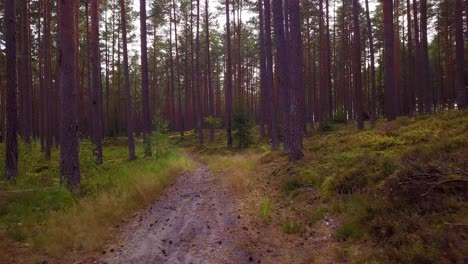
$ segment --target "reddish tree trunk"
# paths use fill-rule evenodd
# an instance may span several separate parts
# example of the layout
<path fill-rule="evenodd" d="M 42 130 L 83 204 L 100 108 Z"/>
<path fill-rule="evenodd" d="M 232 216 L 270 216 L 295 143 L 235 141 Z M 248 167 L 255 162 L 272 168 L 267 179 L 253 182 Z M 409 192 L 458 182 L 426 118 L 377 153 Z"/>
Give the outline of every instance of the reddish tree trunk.
<path fill-rule="evenodd" d="M 16 56 L 17 52 L 16 41 L 16 0 L 5 0 L 5 30 L 6 52 L 6 61 L 7 65 L 6 69 L 7 83 L 6 112 L 6 143 L 5 176 L 5 180 L 14 181 L 18 173 L 18 151 L 17 132 L 18 128 L 17 105 L 17 87 Z"/>
<path fill-rule="evenodd" d="M 130 86 L 129 65 L 128 58 L 127 35 L 127 26 L 125 8 L 125 0 L 120 0 L 121 20 L 122 39 L 123 47 L 123 56 L 125 84 L 126 113 L 127 121 L 126 123 L 127 127 L 128 147 L 129 153 L 129 159 L 131 160 L 135 159 L 134 131 L 134 124 L 132 107 L 131 98 Z"/>
<path fill-rule="evenodd" d="M 273 68 L 272 49 L 271 26 L 271 13 L 270 0 L 265 0 L 265 26 L 264 30 L 265 36 L 265 42 L 264 49 L 266 61 L 265 70 L 265 88 L 267 108 L 265 110 L 269 113 L 265 115 L 268 121 L 269 125 L 269 132 L 271 140 L 271 146 L 273 150 L 278 149 L 279 143 L 276 120 L 276 109 L 274 101 L 273 80 Z"/>
<path fill-rule="evenodd" d="M 45 121 L 44 125 L 45 133 L 45 154 L 46 160 L 50 160 L 51 150 L 52 145 L 53 127 L 53 119 L 51 114 L 52 112 L 52 89 L 51 58 L 51 11 L 50 7 L 51 3 L 48 1 L 44 1 L 44 67 L 44 97 L 43 101 L 44 105 L 44 111 Z"/>
<path fill-rule="evenodd" d="M 175 113 L 174 96 L 175 79 L 174 68 L 173 48 L 172 31 L 173 33 L 172 26 L 173 16 L 172 10 L 172 6 L 169 15 L 169 51 L 170 73 L 170 81 L 169 92 L 166 96 L 168 97 L 168 101 L 170 126 L 171 130 L 175 130 L 177 125 Z"/>
<path fill-rule="evenodd" d="M 22 89 L 23 98 L 22 99 L 22 115 L 23 126 L 22 124 L 23 137 L 26 143 L 29 144 L 31 135 L 32 115 L 31 107 L 32 107 L 31 95 L 32 89 L 32 80 L 31 57 L 30 39 L 29 18 L 28 12 L 29 0 L 24 0 L 22 7 L 22 31 L 21 29 L 22 37 L 22 68 L 21 73 L 23 86 Z"/>
<path fill-rule="evenodd" d="M 423 92 L 422 93 L 424 100 L 424 113 L 429 114 L 432 112 L 432 99 L 433 101 L 432 90 L 430 85 L 429 76 L 429 62 L 428 47 L 427 24 L 427 0 L 421 0 L 421 60 L 421 80 Z"/>
<path fill-rule="evenodd" d="M 376 119 L 376 83 L 375 68 L 374 47 L 372 30 L 371 21 L 369 13 L 369 5 L 368 0 L 366 0 L 366 20 L 369 42 L 370 61 L 371 87 L 370 110 L 370 117 L 372 125 L 375 125 Z"/>
<path fill-rule="evenodd" d="M 420 37 L 419 30 L 418 13 L 418 9 L 416 0 L 413 0 L 414 31 L 415 49 L 415 57 L 416 65 L 422 64 L 421 63 L 421 56 Z M 423 112 L 423 98 L 422 87 L 421 82 L 417 81 L 413 84 L 415 84 L 414 88 L 416 92 L 415 92 L 417 100 L 417 110 L 421 115 Z M 415 70 L 415 75 L 416 80 L 422 80 L 421 79 L 421 71 L 420 67 L 416 67 Z"/>
<path fill-rule="evenodd" d="M 405 114 L 412 115 L 414 111 L 414 93 L 415 79 L 413 75 L 413 70 L 415 67 L 415 62 L 413 49 L 411 16 L 411 5 L 410 0 L 406 0 L 407 16 L 407 25 L 408 45 L 407 43 L 408 51 L 408 68 L 407 72 L 408 78 L 407 87 L 405 91 L 404 100 L 404 104 L 403 110 Z"/>
<path fill-rule="evenodd" d="M 467 100 L 466 89 L 464 81 L 464 49 L 463 28 L 462 5 L 462 0 L 456 0 L 455 15 L 456 37 L 456 91 L 457 105 L 458 109 L 465 109 L 467 105 Z"/>
<path fill-rule="evenodd" d="M 299 0 L 288 0 L 288 9 L 290 17 L 290 45 L 289 49 L 290 61 L 289 73 L 290 77 L 289 79 L 290 91 L 289 117 L 290 131 L 290 142 L 289 161 L 297 161 L 303 158 L 304 155 L 302 151 L 303 137 L 303 116 L 304 108 L 302 104 L 303 102 L 302 98 L 304 97 L 303 91 L 302 74 L 302 49 L 301 26 L 301 17 Z"/>
<path fill-rule="evenodd" d="M 280 99 L 281 110 L 282 114 L 284 149 L 286 153 L 289 153 L 291 147 L 289 142 L 290 136 L 289 112 L 290 98 L 288 74 L 288 49 L 287 40 L 285 34 L 285 29 L 283 8 L 281 0 L 273 0 L 273 7 L 274 25 L 275 39 L 278 61 L 278 76 Z M 266 17 L 266 11 L 265 14 Z"/>
<path fill-rule="evenodd" d="M 99 165 L 103 163 L 102 146 L 102 119 L 101 112 L 102 112 L 100 99 L 102 91 L 101 92 L 100 69 L 100 64 L 99 29 L 99 7 L 100 5 L 99 0 L 92 0 L 91 5 L 91 21 L 90 44 L 90 55 L 91 65 L 90 78 L 91 82 L 90 87 L 91 87 L 90 94 L 90 109 L 93 114 L 91 115 L 92 127 L 91 137 L 93 145 L 93 151 L 95 158 L 95 162 Z"/>
<path fill-rule="evenodd" d="M 383 0 L 384 26 L 384 59 L 385 81 L 385 115 L 389 121 L 396 119 L 396 97 L 395 93 L 394 62 L 394 43 L 393 12 L 393 5 L 392 0 Z"/>
<path fill-rule="evenodd" d="M 265 136 L 265 124 L 268 124 L 267 118 L 268 114 L 268 109 L 266 106 L 267 102 L 266 91 L 266 69 L 267 65 L 265 55 L 265 38 L 264 29 L 263 6 L 263 0 L 258 0 L 259 20 L 259 56 L 260 78 L 260 135 L 263 139 Z"/>
<path fill-rule="evenodd" d="M 199 143 L 201 146 L 204 142 L 203 131 L 203 117 L 202 94 L 202 89 L 200 77 L 201 72 L 200 71 L 200 0 L 197 0 L 197 8 L 196 6 L 197 11 L 196 18 L 197 16 L 196 27 L 196 63 L 195 61 L 196 66 L 195 81 L 196 88 L 195 94 L 196 92 L 197 112 L 197 127 L 199 135 Z"/>
<path fill-rule="evenodd" d="M 146 9 L 146 0 L 140 0 L 140 23 L 141 45 L 141 66 L 142 82 L 141 80 L 142 88 L 141 90 L 142 112 L 143 138 L 145 147 L 145 156 L 150 156 L 152 155 L 150 135 L 151 129 L 151 119 L 149 107 L 149 92 L 148 69 L 147 42 Z"/>
<path fill-rule="evenodd" d="M 182 110 L 182 102 L 181 104 L 182 97 L 182 93 L 180 81 L 181 77 L 180 72 L 179 58 L 178 41 L 177 19 L 176 10 L 175 0 L 173 0 L 174 25 L 175 33 L 175 42 L 176 60 L 176 64 L 177 80 L 178 102 L 178 113 L 177 117 L 178 123 L 178 128 L 181 136 L 183 137 L 184 135 L 184 118 Z"/>
<path fill-rule="evenodd" d="M 357 120 L 357 125 L 358 129 L 364 129 L 363 116 L 363 105 L 361 77 L 361 43 L 360 45 L 361 39 L 360 33 L 359 14 L 359 8 L 360 8 L 358 0 L 353 0 L 353 11 L 354 33 L 354 75 L 354 84 L 356 96 L 356 105 L 355 109 Z"/>
<path fill-rule="evenodd" d="M 225 115 L 227 138 L 227 147 L 230 148 L 232 147 L 232 115 L 232 67 L 231 44 L 230 22 L 229 13 L 229 0 L 225 0 L 226 12 L 226 53 L 227 57 L 226 68 L 226 74 L 227 82 L 226 80 L 225 101 Z"/>
<path fill-rule="evenodd" d="M 80 182 L 79 152 L 77 122 L 77 100 L 76 71 L 77 59 L 75 55 L 75 40 L 76 33 L 75 20 L 73 15 L 76 4 L 74 1 L 64 0 L 58 0 L 58 27 L 59 31 L 58 38 L 58 66 L 60 93 L 60 107 L 60 130 L 61 134 L 60 141 L 60 160 L 61 176 L 66 179 L 69 187 L 73 190 L 78 190 Z"/>
<path fill-rule="evenodd" d="M 213 117 L 214 115 L 214 99 L 212 83 L 211 76 L 212 76 L 211 67 L 210 45 L 209 21 L 209 11 L 208 0 L 205 0 L 206 32 L 206 48 L 207 72 L 207 85 L 208 95 L 209 115 Z M 210 141 L 214 141 L 215 135 L 215 129 L 213 125 L 211 125 L 210 128 Z"/>

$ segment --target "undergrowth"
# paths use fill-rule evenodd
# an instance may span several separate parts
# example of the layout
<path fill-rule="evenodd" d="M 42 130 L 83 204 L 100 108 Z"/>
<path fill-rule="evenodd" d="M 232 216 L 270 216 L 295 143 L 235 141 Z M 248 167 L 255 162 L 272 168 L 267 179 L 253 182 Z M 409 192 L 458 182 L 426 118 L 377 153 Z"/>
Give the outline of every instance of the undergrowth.
<path fill-rule="evenodd" d="M 225 145 L 225 133 L 221 130 L 216 130 L 217 136 L 214 142 L 207 142 L 202 146 L 197 145 L 197 134 L 191 134 L 178 142 L 198 156 L 215 172 L 222 172 L 237 190 L 245 191 L 262 186 L 268 195 L 256 204 L 260 220 L 271 219 L 270 201 L 276 201 L 275 214 L 281 210 L 287 215 L 269 223 L 277 225 L 285 234 L 301 233 L 311 227 L 323 228 L 325 222 L 334 234 L 332 238 L 341 250 L 337 250 L 337 260 L 346 258 L 346 262 L 371 263 L 462 263 L 467 261 L 463 254 L 468 236 L 466 231 L 468 166 L 468 112 L 455 110 L 431 115 L 412 118 L 401 117 L 392 122 L 378 121 L 375 128 L 366 123 L 366 128 L 359 132 L 352 123 L 347 125 L 337 120 L 334 124 L 328 123 L 325 131 L 317 129 L 310 130 L 304 141 L 305 159 L 291 166 L 281 152 L 270 152 L 269 142 L 256 136 L 253 143 L 248 150 L 227 149 Z M 266 178 L 256 176 L 266 174 Z M 265 182 L 259 185 L 260 178 Z"/>
<path fill-rule="evenodd" d="M 358 131 L 355 126 L 336 123 L 332 132 L 311 131 L 312 136 L 307 137 L 304 142 L 305 159 L 294 166 L 289 166 L 283 163 L 283 158 L 273 153 L 265 155 L 258 161 L 270 169 L 271 177 L 279 178 L 283 187 L 283 200 L 294 199 L 294 204 L 309 224 L 315 224 L 330 214 L 334 219 L 339 219 L 334 238 L 338 243 L 352 243 L 371 244 L 374 249 L 362 255 L 352 254 L 357 262 L 374 261 L 380 263 L 418 263 L 463 262 L 467 257 L 462 253 L 468 237 L 466 230 L 467 219 L 468 145 L 468 112 L 455 110 L 440 113 L 435 115 L 412 118 L 403 117 L 391 122 L 379 121 L 375 128 L 366 127 L 364 131 Z M 293 224 L 286 220 L 283 225 L 283 231 L 290 234 Z"/>
<path fill-rule="evenodd" d="M 59 257 L 66 252 L 87 252 L 99 249 L 109 237 L 111 229 L 136 211 L 145 207 L 155 200 L 165 187 L 172 183 L 176 176 L 192 168 L 194 164 L 187 158 L 179 154 L 172 148 L 165 147 L 167 143 L 160 143 L 155 146 L 164 145 L 164 149 L 156 150 L 157 156 L 150 158 L 142 158 L 132 161 L 128 160 L 126 139 L 121 138 L 105 139 L 103 148 L 105 163 L 99 167 L 95 165 L 90 144 L 83 141 L 80 146 L 80 167 L 82 175 L 81 192 L 76 196 L 60 185 L 58 157 L 58 151 L 53 150 L 51 161 L 44 160 L 38 143 L 27 145 L 21 143 L 19 164 L 20 172 L 14 185 L 0 180 L 0 240 L 9 243 L 8 241 L 31 246 L 44 252 L 48 256 Z M 143 147 L 141 140 L 137 142 L 137 156 L 143 157 Z M 1 144 L 0 155 L 4 158 L 4 145 Z M 2 252 L 7 245 L 0 245 Z M 0 169 L 3 173 L 3 162 Z M 161 134 L 154 137 L 161 138 Z"/>

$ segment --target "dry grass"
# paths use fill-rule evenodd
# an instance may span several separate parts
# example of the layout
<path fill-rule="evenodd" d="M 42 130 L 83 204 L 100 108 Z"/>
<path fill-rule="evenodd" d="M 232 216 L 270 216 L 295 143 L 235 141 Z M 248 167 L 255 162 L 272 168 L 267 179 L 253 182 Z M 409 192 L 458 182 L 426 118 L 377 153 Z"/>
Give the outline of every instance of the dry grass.
<path fill-rule="evenodd" d="M 253 182 L 254 179 L 253 174 L 260 154 L 252 152 L 244 152 L 231 155 L 227 155 L 223 156 L 219 155 L 207 155 L 202 157 L 201 160 L 208 165 L 211 170 L 216 173 L 223 173 L 226 180 L 230 187 L 235 191 L 239 193 L 243 193 L 248 191 L 252 189 L 254 185 Z"/>
<path fill-rule="evenodd" d="M 51 214 L 50 219 L 43 231 L 44 236 L 40 238 L 40 245 L 52 256 L 58 256 L 70 251 L 93 251 L 99 249 L 110 237 L 114 228 L 136 211 L 146 207 L 156 200 L 163 190 L 174 181 L 177 176 L 193 167 L 193 165 L 190 160 L 184 157 L 180 157 L 176 159 L 161 165 L 159 170 L 154 171 L 150 168 L 143 167 L 137 168 L 131 168 L 123 174 L 129 173 L 128 178 L 117 185 L 115 189 L 103 192 L 92 198 L 88 198 L 78 201 L 76 205 L 65 211 L 56 212 Z"/>

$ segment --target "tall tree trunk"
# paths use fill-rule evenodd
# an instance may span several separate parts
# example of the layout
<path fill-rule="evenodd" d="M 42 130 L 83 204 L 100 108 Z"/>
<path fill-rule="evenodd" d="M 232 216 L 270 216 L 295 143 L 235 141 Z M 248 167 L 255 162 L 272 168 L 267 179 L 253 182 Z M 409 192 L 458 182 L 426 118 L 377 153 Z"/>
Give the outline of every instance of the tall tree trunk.
<path fill-rule="evenodd" d="M 427 24 L 427 0 L 421 0 L 421 59 L 422 63 L 421 68 L 421 81 L 423 90 L 424 106 L 424 112 L 429 115 L 432 111 L 432 99 L 433 101 L 432 90 L 430 85 L 429 74 L 429 62 L 428 47 Z"/>
<path fill-rule="evenodd" d="M 413 75 L 413 71 L 415 68 L 415 61 L 413 49 L 412 33 L 411 28 L 412 30 L 411 13 L 411 5 L 410 0 L 406 0 L 407 18 L 407 28 L 408 42 L 407 46 L 408 48 L 408 66 L 407 73 L 408 79 L 406 92 L 404 97 L 405 103 L 406 108 L 404 108 L 404 113 L 412 116 L 414 109 L 414 93 L 415 79 Z"/>
<path fill-rule="evenodd" d="M 105 80 L 105 92 L 106 96 L 105 105 L 105 109 L 104 120 L 105 118 L 104 127 L 104 131 L 105 135 L 108 135 L 110 126 L 110 116 L 109 112 L 110 94 L 110 71 L 109 66 L 110 68 L 109 55 L 109 48 L 108 37 L 106 37 L 105 44 L 105 51 L 106 49 L 105 56 L 105 75 L 106 73 Z M 105 27 L 106 35 L 110 34 L 109 33 L 108 29 L 107 16 L 106 17 L 106 22 Z M 114 30 L 112 27 L 112 34 L 114 34 L 113 31 Z"/>
<path fill-rule="evenodd" d="M 363 100 L 362 95 L 361 72 L 361 40 L 359 18 L 359 10 L 360 8 L 358 0 L 353 0 L 353 7 L 354 41 L 354 51 L 355 49 L 354 56 L 354 85 L 356 96 L 355 108 L 357 120 L 357 125 L 358 129 L 364 129 L 363 116 Z"/>
<path fill-rule="evenodd" d="M 18 151 L 17 132 L 18 128 L 17 105 L 17 75 L 16 68 L 17 64 L 16 57 L 17 53 L 16 40 L 16 0 L 5 0 L 5 16 L 4 14 L 5 22 L 6 60 L 7 60 L 6 74 L 7 78 L 6 121 L 6 143 L 5 176 L 5 180 L 14 181 L 18 173 Z"/>
<path fill-rule="evenodd" d="M 169 106 L 168 104 L 169 110 L 169 114 L 170 126 L 171 130 L 172 130 L 176 129 L 176 125 L 177 125 L 175 113 L 174 96 L 175 78 L 174 67 L 173 48 L 172 31 L 173 33 L 172 24 L 173 19 L 172 6 L 169 15 L 169 52 L 170 74 L 170 89 L 168 94 L 166 95 L 168 98 Z"/>
<path fill-rule="evenodd" d="M 188 13 L 187 8 L 186 6 L 185 13 L 185 28 L 184 32 L 185 36 L 185 64 L 184 71 L 185 77 L 184 75 L 185 87 L 184 109 L 184 115 L 186 127 L 189 131 L 192 128 L 191 123 L 189 118 L 190 108 L 189 109 L 190 103 L 190 87 L 191 79 L 189 73 L 190 64 L 189 49 L 189 41 L 190 39 L 188 31 L 189 30 L 188 19 Z"/>
<path fill-rule="evenodd" d="M 76 71 L 77 59 L 75 55 L 75 36 L 76 32 L 75 21 L 73 14 L 76 7 L 76 2 L 67 0 L 58 0 L 58 27 L 59 31 L 58 38 L 58 66 L 60 93 L 61 97 L 60 112 L 60 130 L 61 134 L 60 141 L 60 162 L 61 176 L 66 179 L 69 187 L 73 190 L 78 191 L 80 182 L 79 150 L 77 130 L 77 100 Z"/>
<path fill-rule="evenodd" d="M 200 77 L 200 20 L 200 0 L 197 0 L 197 11 L 196 18 L 197 16 L 196 27 L 196 64 L 196 74 L 195 72 L 196 84 L 197 118 L 197 127 L 199 135 L 199 143 L 201 146 L 204 142 L 203 131 L 203 118 L 202 95 L 202 89 Z"/>
<path fill-rule="evenodd" d="M 330 32 L 329 11 L 329 0 L 325 0 L 326 2 L 326 40 L 325 39 L 326 45 L 326 76 L 327 80 L 326 89 L 326 94 L 328 109 L 327 113 L 329 121 L 333 120 L 333 111 L 334 113 L 333 104 L 332 82 L 331 61 L 331 49 Z"/>
<path fill-rule="evenodd" d="M 184 119 L 182 109 L 182 93 L 180 80 L 181 78 L 180 70 L 179 57 L 178 37 L 177 22 L 177 18 L 175 0 L 173 0 L 173 12 L 175 36 L 175 44 L 176 58 L 176 62 L 175 67 L 176 65 L 177 79 L 178 103 L 178 116 L 177 114 L 178 126 L 179 132 L 182 137 L 184 136 Z"/>
<path fill-rule="evenodd" d="M 92 127 L 91 137 L 93 145 L 93 151 L 95 158 L 95 162 L 99 165 L 103 163 L 102 146 L 102 119 L 101 112 L 102 112 L 100 99 L 102 91 L 101 92 L 100 69 L 100 57 L 99 34 L 99 12 L 100 0 L 91 0 L 91 21 L 90 44 L 90 55 L 91 65 L 90 78 L 91 82 L 90 99 L 90 109 L 92 113 L 91 117 L 92 121 Z"/>
<path fill-rule="evenodd" d="M 415 51 L 415 57 L 416 65 L 420 65 L 421 63 L 421 57 L 420 36 L 419 31 L 418 12 L 418 8 L 416 0 L 413 0 L 413 12 L 414 20 L 413 18 L 414 29 Z M 415 81 L 415 86 L 414 87 L 415 93 L 417 100 L 417 112 L 421 114 L 423 113 L 423 95 L 422 91 L 423 87 L 419 81 Z M 421 71 L 420 67 L 415 67 L 415 79 L 417 80 L 421 80 Z"/>
<path fill-rule="evenodd" d="M 374 59 L 375 54 L 374 47 L 372 30 L 371 21 L 369 11 L 369 5 L 368 0 L 366 0 L 366 20 L 369 42 L 370 61 L 371 87 L 370 110 L 370 117 L 372 126 L 374 126 L 376 122 L 376 85 L 375 64 L 375 57 Z"/>
<path fill-rule="evenodd" d="M 90 108 L 88 107 L 91 100 L 92 93 L 91 82 L 91 55 L 90 57 L 91 46 L 90 39 L 91 41 L 89 26 L 90 28 L 89 1 L 91 0 L 85 0 L 85 12 L 86 22 L 85 26 L 86 30 L 86 47 L 87 53 L 85 57 L 86 61 L 86 65 L 87 87 L 87 95 L 85 95 L 86 100 L 84 100 L 83 104 L 83 108 L 82 110 L 84 115 L 85 125 L 85 133 L 92 137 L 92 121 L 90 120 L 91 112 Z"/>
<path fill-rule="evenodd" d="M 29 144 L 32 131 L 31 132 L 32 118 L 32 113 L 31 109 L 32 105 L 31 97 L 32 89 L 32 80 L 31 57 L 29 19 L 28 10 L 29 12 L 29 0 L 24 0 L 22 6 L 22 31 L 21 29 L 22 37 L 22 68 L 21 72 L 23 81 L 22 94 L 23 92 L 22 105 L 22 111 L 23 115 L 22 119 L 23 123 L 22 127 L 23 133 L 23 137 L 26 143 Z"/>
<path fill-rule="evenodd" d="M 289 153 L 289 161 L 297 161 L 303 158 L 304 155 L 302 151 L 303 141 L 303 122 L 304 108 L 302 104 L 303 102 L 302 98 L 304 97 L 303 91 L 302 68 L 302 46 L 300 5 L 299 0 L 288 0 L 288 9 L 290 17 L 290 61 L 289 74 L 290 98 L 289 111 L 290 137 L 291 147 Z"/>
<path fill-rule="evenodd" d="M 151 156 L 152 154 L 150 135 L 151 129 L 151 119 L 149 107 L 149 92 L 148 69 L 147 42 L 146 9 L 146 0 L 140 0 L 140 23 L 141 45 L 141 66 L 142 82 L 141 80 L 142 88 L 141 90 L 142 112 L 143 138 L 145 147 L 145 156 Z"/>
<path fill-rule="evenodd" d="M 319 91 L 318 95 L 319 97 L 317 101 L 320 102 L 319 110 L 319 114 L 320 128 L 323 130 L 325 126 L 325 123 L 329 122 L 328 118 L 328 101 L 327 97 L 328 93 L 328 87 L 327 68 L 326 63 L 327 59 L 326 54 L 327 47 L 326 46 L 326 42 L 324 25 L 323 4 L 323 0 L 319 0 L 319 61 Z"/>
<path fill-rule="evenodd" d="M 291 139 L 290 134 L 289 114 L 290 96 L 288 74 L 288 49 L 287 40 L 285 34 L 285 27 L 284 22 L 282 0 L 273 0 L 273 7 L 274 25 L 275 39 L 278 61 L 278 78 L 280 98 L 280 102 L 282 115 L 284 147 L 285 152 L 289 154 L 291 145 L 290 144 L 289 139 Z M 266 11 L 265 16 L 266 18 Z"/>
<path fill-rule="evenodd" d="M 273 78 L 273 69 L 272 48 L 271 25 L 271 13 L 270 0 L 265 0 L 265 10 L 264 14 L 265 20 L 264 27 L 265 38 L 264 49 L 266 61 L 265 70 L 265 81 L 264 85 L 266 96 L 266 101 L 267 107 L 264 111 L 269 114 L 265 114 L 267 120 L 269 124 L 269 132 L 271 140 L 271 146 L 273 150 L 278 149 L 279 145 L 278 133 L 277 129 L 276 118 L 276 110 L 274 97 Z M 261 13 L 263 11 L 260 9 Z M 264 46 L 262 44 L 261 48 Z M 260 7 L 261 9 L 261 2 Z"/>
<path fill-rule="evenodd" d="M 395 83 L 394 72 L 394 45 L 393 12 L 393 5 L 392 0 L 383 0 L 384 27 L 384 59 L 385 81 L 385 115 L 389 121 L 394 120 L 396 117 Z"/>
<path fill-rule="evenodd" d="M 44 42 L 42 21 L 38 18 L 38 55 L 39 89 L 38 103 L 40 115 L 39 126 L 39 133 L 41 149 L 41 152 L 45 152 L 45 113 L 44 108 L 45 110 L 44 101 L 45 96 L 44 81 Z M 44 15 L 44 0 L 39 0 L 39 17 L 42 18 Z"/>
<path fill-rule="evenodd" d="M 268 124 L 268 113 L 266 105 L 268 101 L 266 95 L 267 95 L 266 88 L 267 90 L 266 81 L 266 68 L 267 66 L 265 54 L 266 53 L 265 48 L 265 40 L 263 10 L 263 0 L 258 0 L 259 20 L 259 56 L 260 78 L 260 121 L 260 135 L 263 139 L 266 135 L 265 130 L 265 124 Z"/>
<path fill-rule="evenodd" d="M 124 73 L 125 81 L 125 88 L 126 112 L 127 122 L 126 122 L 128 142 L 129 160 L 133 160 L 137 157 L 135 155 L 134 132 L 134 124 L 132 107 L 131 98 L 129 68 L 128 56 L 127 37 L 127 27 L 125 7 L 125 0 L 120 0 L 121 25 L 122 34 L 123 52 Z"/>
<path fill-rule="evenodd" d="M 464 47 L 463 28 L 462 5 L 462 0 L 456 0 L 455 13 L 456 39 L 456 91 L 457 105 L 458 109 L 465 109 L 467 105 L 467 98 L 466 89 L 464 81 Z"/>
<path fill-rule="evenodd" d="M 211 77 L 212 75 L 211 66 L 210 45 L 209 21 L 209 11 L 208 0 L 205 0 L 206 32 L 206 57 L 207 63 L 207 87 L 209 98 L 209 115 L 213 117 L 214 115 L 214 97 Z M 214 141 L 215 135 L 215 129 L 213 125 L 211 125 L 210 128 L 210 142 Z"/>
<path fill-rule="evenodd" d="M 399 13 L 400 5 L 400 0 L 394 0 L 394 17 L 395 15 L 394 22 L 394 64 L 395 70 L 394 68 L 395 80 L 395 115 L 398 116 L 401 111 L 401 99 L 402 95 L 401 90 L 401 75 L 400 71 L 401 67 L 401 57 L 400 36 Z"/>
<path fill-rule="evenodd" d="M 230 148 L 232 147 L 232 127 L 231 129 L 232 123 L 232 67 L 231 44 L 230 20 L 229 15 L 229 0 L 225 0 L 226 12 L 226 50 L 227 59 L 226 66 L 226 74 L 227 82 L 226 80 L 225 101 L 225 116 L 227 136 L 227 147 Z"/>
<path fill-rule="evenodd" d="M 48 1 L 44 1 L 44 65 L 44 88 L 45 90 L 43 103 L 44 101 L 45 125 L 45 156 L 46 160 L 50 160 L 52 143 L 53 132 L 53 128 L 52 115 L 49 113 L 52 113 L 52 88 L 51 57 L 52 57 L 51 50 L 51 6 L 50 8 L 51 3 Z"/>

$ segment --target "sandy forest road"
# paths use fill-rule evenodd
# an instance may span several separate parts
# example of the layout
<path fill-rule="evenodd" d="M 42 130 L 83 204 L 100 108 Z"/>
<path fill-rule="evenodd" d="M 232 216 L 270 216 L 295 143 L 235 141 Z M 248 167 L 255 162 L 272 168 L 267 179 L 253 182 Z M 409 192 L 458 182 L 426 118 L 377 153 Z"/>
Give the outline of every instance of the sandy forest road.
<path fill-rule="evenodd" d="M 136 218 L 122 230 L 121 240 L 120 244 L 115 245 L 105 252 L 100 262 L 105 263 L 246 263 L 258 262 L 243 250 L 238 241 L 242 240 L 242 226 L 243 218 L 240 213 L 241 209 L 229 189 L 221 179 L 222 175 L 215 175 L 203 164 L 197 170 L 180 176 L 176 181 L 147 212 Z"/>

